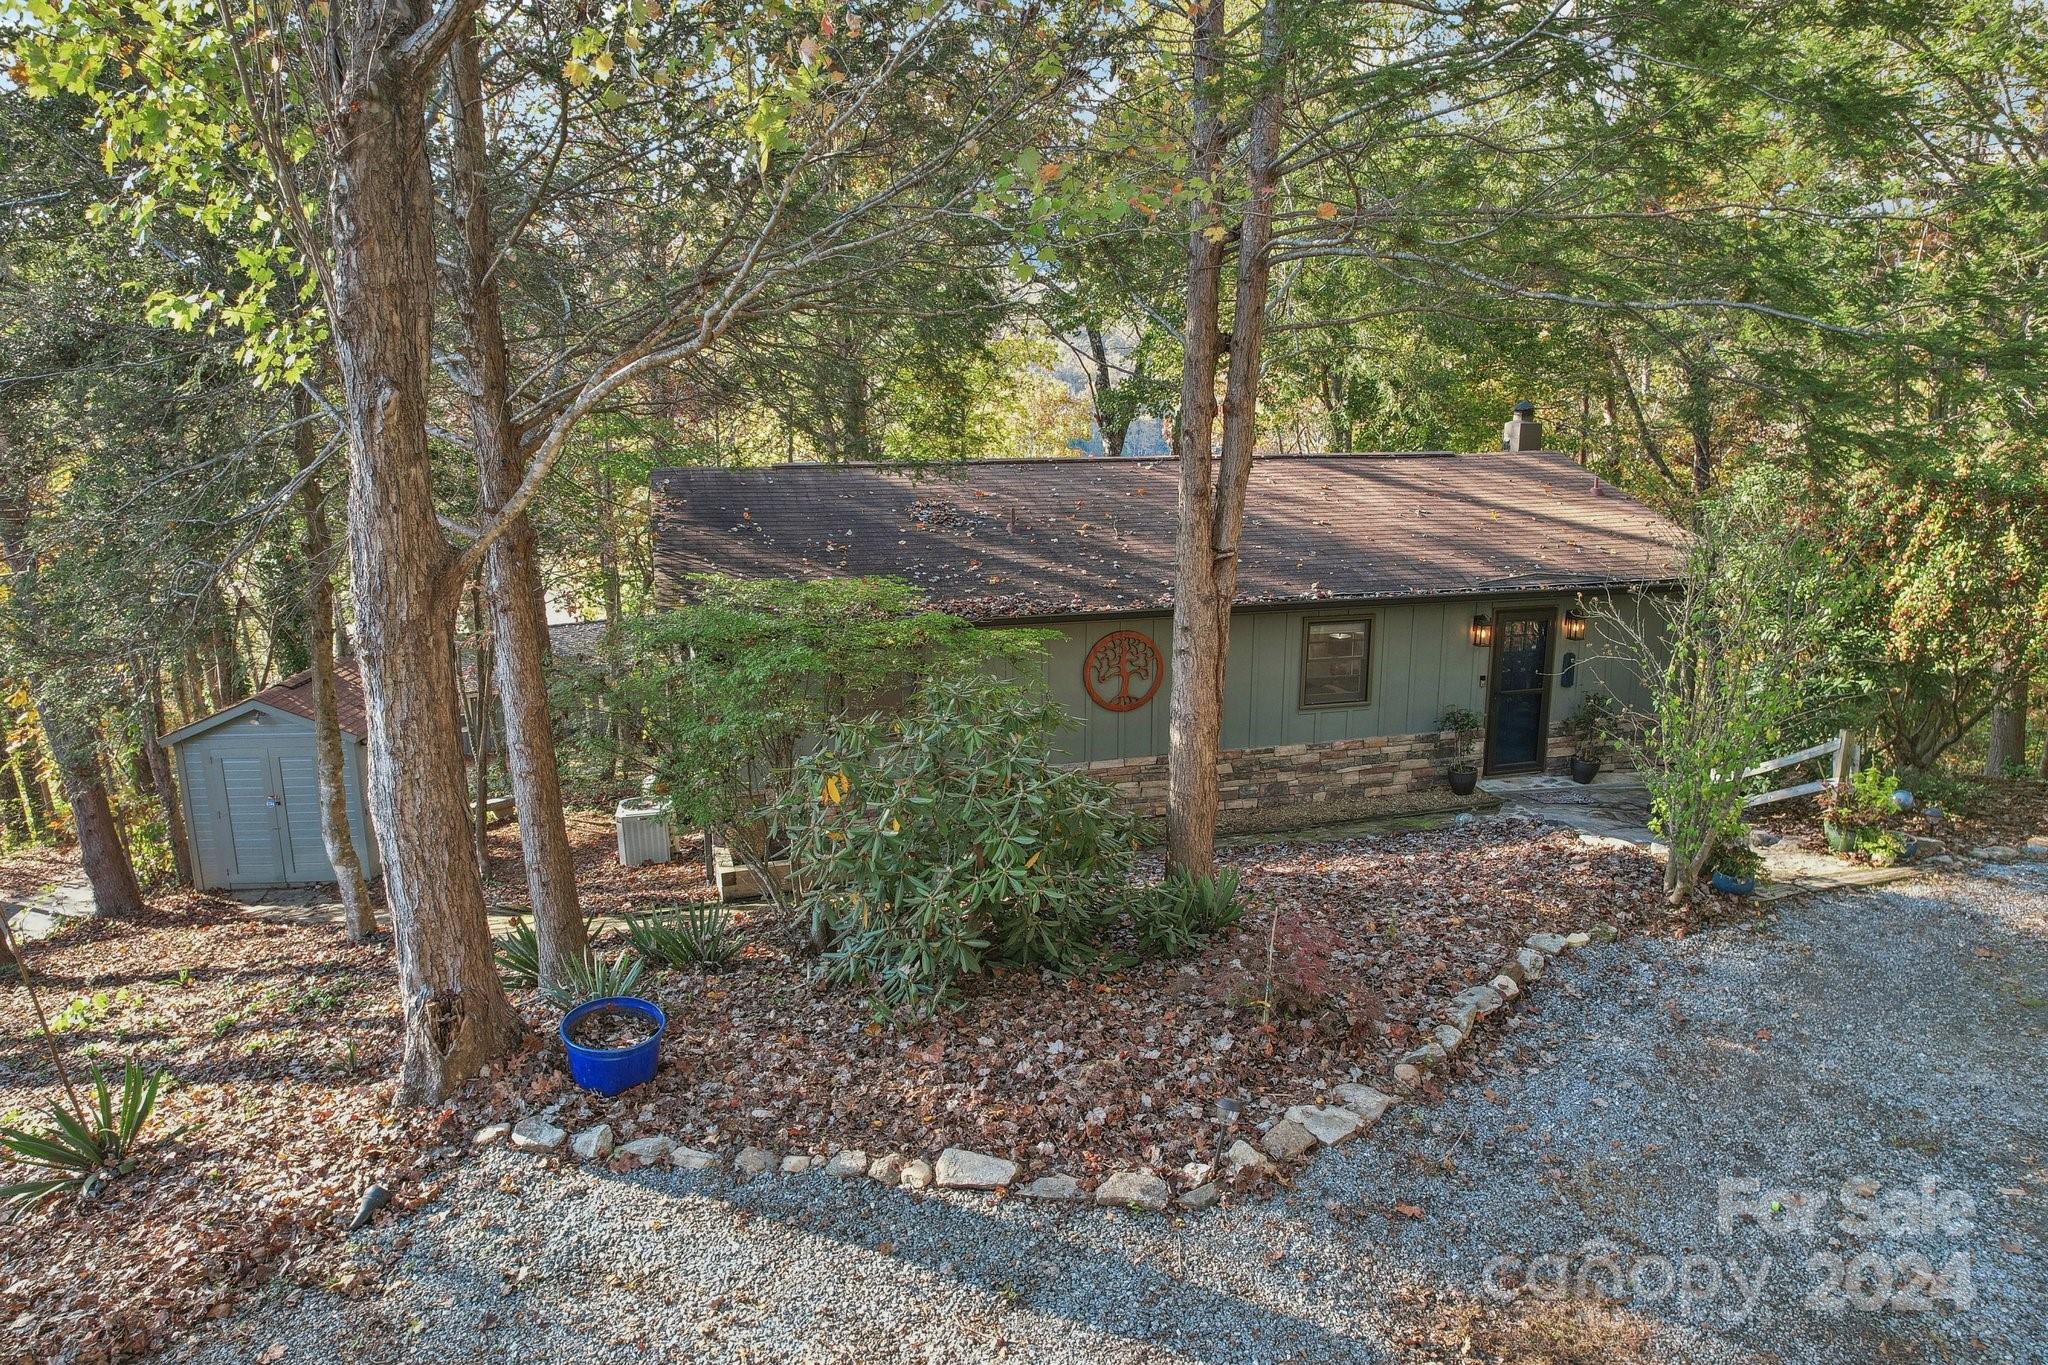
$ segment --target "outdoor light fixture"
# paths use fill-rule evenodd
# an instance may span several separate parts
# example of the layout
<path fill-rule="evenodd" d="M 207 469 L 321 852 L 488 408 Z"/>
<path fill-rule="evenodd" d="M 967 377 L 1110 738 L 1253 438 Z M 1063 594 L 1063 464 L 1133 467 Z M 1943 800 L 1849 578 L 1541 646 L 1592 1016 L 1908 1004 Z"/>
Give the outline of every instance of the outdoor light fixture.
<path fill-rule="evenodd" d="M 1471 643 L 1476 647 L 1487 648 L 1491 646 L 1493 641 L 1493 625 L 1490 617 L 1482 612 L 1473 616 L 1470 628 Z"/>
<path fill-rule="evenodd" d="M 1575 610 L 1566 610 L 1563 619 L 1563 637 L 1569 640 L 1584 640 L 1587 632 L 1587 618 L 1581 613 Z"/>

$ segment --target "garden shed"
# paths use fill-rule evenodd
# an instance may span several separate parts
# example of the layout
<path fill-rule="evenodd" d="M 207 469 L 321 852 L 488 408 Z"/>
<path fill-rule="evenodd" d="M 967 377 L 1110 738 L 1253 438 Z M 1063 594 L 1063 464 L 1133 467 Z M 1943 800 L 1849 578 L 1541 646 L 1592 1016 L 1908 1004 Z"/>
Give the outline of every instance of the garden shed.
<path fill-rule="evenodd" d="M 317 884 L 336 880 L 322 837 L 316 771 L 311 673 L 302 671 L 234 705 L 163 736 L 163 742 L 172 748 L 185 822 L 192 845 L 197 883 L 206 890 Z M 352 836 L 367 877 L 375 879 L 380 869 L 364 798 L 367 753 L 365 712 L 360 676 L 344 664 L 336 672 L 336 712 L 342 735 L 344 779 Z"/>

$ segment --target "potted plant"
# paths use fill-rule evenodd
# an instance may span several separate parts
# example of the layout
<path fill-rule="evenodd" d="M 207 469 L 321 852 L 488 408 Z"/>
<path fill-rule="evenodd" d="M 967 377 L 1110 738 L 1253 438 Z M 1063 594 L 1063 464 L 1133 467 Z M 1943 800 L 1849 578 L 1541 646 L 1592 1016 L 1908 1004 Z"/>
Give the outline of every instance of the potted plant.
<path fill-rule="evenodd" d="M 1768 880 L 1761 855 L 1747 843 L 1746 831 L 1737 841 L 1721 841 L 1709 866 L 1711 888 L 1724 894 L 1739 896 L 1753 895 L 1759 883 Z"/>
<path fill-rule="evenodd" d="M 1446 774 L 1452 791 L 1459 796 L 1469 795 L 1475 790 L 1478 779 L 1478 767 L 1470 758 L 1474 741 L 1483 733 L 1483 722 L 1480 716 L 1469 708 L 1453 705 L 1443 710 L 1438 721 L 1439 732 L 1453 736 L 1455 747 L 1454 759 Z"/>
<path fill-rule="evenodd" d="M 1830 852 L 1846 856 L 1860 852 L 1895 861 L 1904 844 L 1891 830 L 1902 814 L 1894 799 L 1899 785 L 1896 777 L 1873 768 L 1856 771 L 1847 783 L 1829 788 L 1819 799 L 1825 839 Z"/>
<path fill-rule="evenodd" d="M 1573 740 L 1574 748 L 1570 763 L 1570 773 L 1574 781 L 1583 784 L 1591 783 L 1600 771 L 1615 718 L 1613 702 L 1604 692 L 1594 691 L 1584 695 L 1576 709 L 1564 724 L 1565 733 Z"/>

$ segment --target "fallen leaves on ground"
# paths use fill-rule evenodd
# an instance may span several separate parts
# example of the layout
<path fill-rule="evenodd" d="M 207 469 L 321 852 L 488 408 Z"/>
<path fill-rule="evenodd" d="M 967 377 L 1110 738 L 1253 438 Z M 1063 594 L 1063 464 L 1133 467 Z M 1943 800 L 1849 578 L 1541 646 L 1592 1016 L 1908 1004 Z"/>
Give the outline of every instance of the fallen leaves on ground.
<path fill-rule="evenodd" d="M 1458 989 L 1490 979 L 1530 932 L 1630 926 L 1661 914 L 1657 866 L 1638 851 L 1595 847 L 1531 823 L 1498 821 L 1426 832 L 1370 836 L 1323 844 L 1266 844 L 1228 852 L 1252 909 L 1192 957 L 1061 977 L 1039 971 L 999 973 L 968 988 L 958 1009 L 924 1022 L 875 1021 L 863 992 L 816 985 L 798 935 L 763 905 L 739 910 L 749 947 L 730 971 L 660 973 L 650 987 L 669 1019 L 657 1080 L 613 1100 L 583 1096 L 561 1116 L 572 1126 L 607 1121 L 621 1140 L 655 1133 L 730 1154 L 745 1145 L 818 1154 L 840 1148 L 926 1156 L 952 1145 L 1017 1159 L 1027 1178 L 1059 1170 L 1086 1180 L 1140 1165 L 1171 1176 L 1185 1163 L 1211 1161 L 1236 1137 L 1257 1138 L 1256 1123 L 1347 1079 L 1390 1087 L 1392 1065 Z M 465 1110 L 465 1122 L 515 1118 L 554 1099 L 562 1059 L 550 1012 L 530 997 L 521 1002 L 550 1044 Z M 1265 994 L 1269 946 L 1314 1005 L 1299 1017 L 1269 1016 L 1251 1000 Z M 1217 1100 L 1235 1101 L 1242 1115 L 1234 1126 L 1218 1121 Z"/>
<path fill-rule="evenodd" d="M 733 970 L 710 974 L 664 971 L 650 978 L 670 1021 L 658 1079 L 613 1101 L 575 1091 L 565 1077 L 554 1012 L 529 993 L 519 1002 L 545 1041 L 503 1062 L 446 1108 L 421 1115 L 388 1108 L 397 1060 L 398 1006 L 388 940 L 351 947 L 332 925 L 257 921 L 231 902 L 189 892 L 159 896 L 133 921 L 86 921 L 30 952 L 71 1063 L 89 1055 L 112 1067 L 129 1058 L 171 1073 L 153 1131 L 190 1130 L 147 1149 L 139 1168 L 85 1209 L 58 1202 L 28 1215 L 0 1252 L 0 1357 L 110 1360 L 158 1347 L 274 1275 L 313 1276 L 373 1179 L 388 1186 L 400 1211 L 434 1197 L 433 1164 L 457 1158 L 473 1126 L 557 1105 L 564 1125 L 611 1121 L 620 1141 L 653 1132 L 732 1154 L 742 1144 L 813 1153 L 839 1147 L 929 1155 L 951 1144 L 1014 1157 L 1033 1175 L 1058 1168 L 1088 1180 L 1138 1164 L 1169 1174 L 1255 1132 L 1258 1120 L 1355 1075 L 1377 1084 L 1448 994 L 1491 975 L 1530 931 L 1635 925 L 1660 914 L 1656 866 L 1634 850 L 1597 849 L 1533 825 L 1499 821 L 1435 831 L 1233 850 L 1250 908 L 1242 923 L 1186 958 L 1065 977 L 1003 972 L 970 988 L 960 1009 L 923 1022 L 876 1021 L 863 993 L 817 986 L 798 934 L 761 905 L 738 912 L 749 946 Z M 687 842 L 670 865 L 620 869 L 604 815 L 577 812 L 570 821 L 585 911 L 610 917 L 710 897 L 701 863 Z M 0 1077 L 0 1109 L 22 1118 L 57 1093 L 19 984 L 0 981 L 8 1065 Z M 1303 1018 L 1270 1018 L 1246 997 L 1264 992 L 1269 943 L 1314 1006 Z M 489 895 L 515 909 L 525 896 L 514 830 L 493 829 Z M 1234 1125 L 1216 1119 L 1219 1098 L 1242 1106 Z"/>
<path fill-rule="evenodd" d="M 437 1116 L 388 1114 L 399 1018 L 387 943 L 352 948 L 333 929 L 254 922 L 230 902 L 181 892 L 158 897 L 133 920 L 89 920 L 27 950 L 30 967 L 76 1083 L 94 1061 L 111 1073 L 129 1058 L 169 1073 L 138 1167 L 84 1207 L 59 1198 L 26 1215 L 0 1246 L 0 1358 L 96 1361 L 138 1355 L 202 1318 L 227 1314 L 238 1292 L 296 1264 L 337 1236 L 370 1180 L 393 1186 L 401 1206 L 414 1201 L 407 1187 Z M 25 994 L 11 971 L 0 987 L 6 1065 L 0 1069 L 0 1111 L 35 1128 L 59 1091 Z"/>

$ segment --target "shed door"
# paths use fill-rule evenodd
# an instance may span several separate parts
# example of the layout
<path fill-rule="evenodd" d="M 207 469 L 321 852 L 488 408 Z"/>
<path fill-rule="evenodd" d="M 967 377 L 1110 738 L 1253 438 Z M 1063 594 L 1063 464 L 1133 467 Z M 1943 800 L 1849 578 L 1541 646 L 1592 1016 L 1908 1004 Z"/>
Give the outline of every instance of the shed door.
<path fill-rule="evenodd" d="M 233 860 L 232 882 L 241 886 L 279 885 L 287 881 L 283 842 L 282 793 L 277 781 L 275 762 L 269 754 L 224 752 L 217 760 L 221 774 L 229 846 Z"/>
<path fill-rule="evenodd" d="M 318 784 L 314 756 L 310 753 L 282 753 L 277 758 L 287 844 L 294 882 L 330 881 L 334 879 L 333 868 L 327 856 L 320 824 Z"/>

